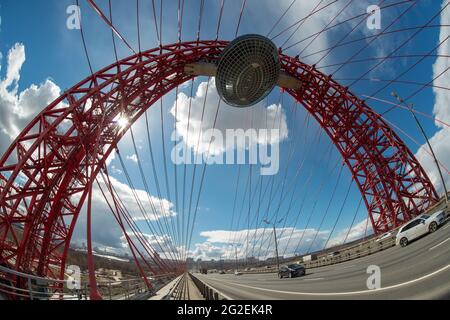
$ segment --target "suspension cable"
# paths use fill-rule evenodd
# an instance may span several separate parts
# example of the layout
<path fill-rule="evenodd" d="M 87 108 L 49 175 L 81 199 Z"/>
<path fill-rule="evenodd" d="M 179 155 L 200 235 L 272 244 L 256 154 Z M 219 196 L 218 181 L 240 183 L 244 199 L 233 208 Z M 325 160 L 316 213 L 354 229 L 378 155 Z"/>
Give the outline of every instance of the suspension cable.
<path fill-rule="evenodd" d="M 117 205 L 119 210 L 122 214 L 131 230 L 145 250 L 158 266 L 162 270 L 167 267 L 167 263 L 162 260 L 158 259 L 158 256 L 152 255 L 149 251 L 157 252 L 144 236 L 144 234 L 139 226 L 135 222 L 123 201 L 118 194 L 118 193 L 111 181 L 109 176 L 106 170 L 104 175 L 103 171 L 101 174 L 104 182 L 107 186 L 109 191 L 113 198 L 117 201 Z M 163 248 L 158 238 L 157 233 L 152 231 L 155 236 L 155 240 L 161 252 L 167 252 Z"/>
<path fill-rule="evenodd" d="M 282 117 L 281 113 L 281 109 L 282 97 L 284 95 L 284 91 L 279 97 L 278 104 L 280 106 L 277 110 L 275 116 L 272 121 L 271 127 L 275 129 L 275 122 L 279 116 L 279 121 L 277 122 L 281 123 L 281 117 Z M 249 176 L 247 179 L 246 186 L 244 192 L 241 209 L 238 218 L 239 216 L 236 227 L 238 229 L 241 218 L 243 211 L 244 203 L 246 196 L 249 183 Z M 271 180 L 272 182 L 270 195 L 269 198 L 271 198 L 272 197 L 273 185 L 275 177 L 273 176 L 272 175 Z M 233 243 L 237 242 L 236 241 L 235 236 L 236 238 L 237 234 L 234 235 Z M 266 134 L 266 144 L 268 144 L 268 137 Z M 270 181 L 269 180 L 266 187 L 266 191 L 270 183 Z M 267 126 L 267 112 L 266 114 L 266 128 Z M 239 237 L 239 242 L 241 242 L 242 237 Z"/>
<path fill-rule="evenodd" d="M 392 122 L 390 121 L 385 117 L 381 116 L 384 120 L 385 121 L 391 126 L 404 135 L 410 140 L 415 143 L 418 147 L 422 147 L 422 144 L 420 143 L 409 134 Z M 438 162 L 441 167 L 445 169 L 447 174 L 450 174 L 450 170 L 446 167 L 446 165 L 442 163 L 438 158 L 437 160 Z M 424 152 L 428 154 L 431 157 L 433 157 L 432 153 L 426 148 L 423 148 Z"/>
<path fill-rule="evenodd" d="M 294 252 L 297 252 L 301 245 L 303 241 L 306 232 L 309 226 L 311 219 L 314 214 L 318 202 L 321 194 L 326 183 L 327 179 L 322 179 L 322 181 L 319 185 L 319 187 L 317 191 L 314 203 L 309 216 L 305 227 Z M 331 171 L 331 172 L 330 176 L 335 170 L 340 162 L 340 158 L 338 160 Z M 331 148 L 329 158 L 331 161 Z"/>
<path fill-rule="evenodd" d="M 139 54 L 141 51 L 141 42 L 140 27 L 140 23 L 139 6 L 139 0 L 136 0 L 136 16 L 137 32 L 138 46 Z"/>
<path fill-rule="evenodd" d="M 312 16 L 315 11 L 316 13 L 316 9 L 321 5 L 324 0 L 320 0 L 317 4 L 312 10 L 308 16 L 299 23 L 295 29 L 290 35 L 280 46 L 282 48 L 285 46 L 298 31 L 304 24 L 307 20 L 308 18 Z"/>
<path fill-rule="evenodd" d="M 207 165 L 207 160 L 206 160 L 203 166 L 203 169 L 200 182 L 196 204 L 194 213 L 193 222 L 191 228 L 189 239 L 187 248 L 190 248 L 194 228 L 196 219 L 197 216 L 199 203 L 202 192 Z M 214 130 L 216 126 L 217 122 L 218 115 L 219 113 L 222 100 L 219 97 L 219 100 L 215 116 L 212 130 Z M 209 159 L 211 145 L 212 143 L 212 137 L 211 137 L 208 148 L 207 157 L 208 160 Z"/>
<path fill-rule="evenodd" d="M 80 28 L 79 28 L 82 41 L 83 47 L 87 61 L 91 75 L 93 76 L 94 73 L 93 70 L 86 44 L 83 28 L 83 26 L 81 22 L 80 12 L 79 11 L 81 10 L 77 10 L 78 14 L 78 21 L 80 21 Z M 79 0 L 76 0 L 76 4 L 78 8 L 80 8 L 79 4 Z"/>
<path fill-rule="evenodd" d="M 130 250 L 140 271 L 141 271 L 141 266 L 139 261 L 136 256 L 135 250 L 137 251 L 141 258 L 146 264 L 149 268 L 152 273 L 157 274 L 146 260 L 144 255 L 139 251 L 133 241 L 128 234 L 122 220 L 121 215 L 121 210 L 120 206 L 111 187 L 111 182 L 105 166 L 105 175 L 102 171 L 101 175 L 105 184 L 106 184 L 111 194 L 112 199 L 114 204 L 114 208 L 110 203 L 100 183 L 97 178 L 96 181 L 97 185 L 110 210 L 121 228 L 124 235 L 126 239 L 130 246 Z M 162 269 L 158 262 L 147 250 L 142 243 L 141 244 L 155 263 L 155 264 Z M 129 227 L 132 228 L 131 224 L 125 215 L 124 216 Z M 134 234 L 139 241 L 138 235 L 132 230 Z M 146 278 L 145 273 L 142 273 L 145 280 Z M 107 180 L 105 177 L 106 174 Z"/>
<path fill-rule="evenodd" d="M 364 22 L 366 21 L 367 17 L 371 15 L 371 13 L 366 13 L 358 23 L 354 25 L 354 27 L 336 42 L 336 44 L 331 47 L 314 65 L 317 65 L 322 61 L 339 45 L 349 36 Z M 383 0 L 378 3 L 377 7 L 379 7 L 380 8 L 385 1 L 386 0 Z"/>
<path fill-rule="evenodd" d="M 393 50 L 388 56 L 392 56 L 393 55 L 406 45 L 421 32 L 425 29 L 425 27 L 421 27 L 423 28 L 420 28 L 416 31 L 409 37 Z M 358 79 L 363 78 L 382 64 L 386 60 L 382 60 L 361 75 Z M 428 21 L 424 26 L 426 26 L 432 23 L 435 18 L 439 16 L 444 9 L 448 7 L 449 3 L 448 3 L 431 18 Z M 348 86 L 349 88 L 355 85 L 359 80 L 355 80 Z M 415 2 L 414 5 L 416 4 Z"/>
<path fill-rule="evenodd" d="M 220 12 L 219 15 L 216 31 L 216 41 L 218 40 L 219 36 L 220 28 L 223 16 L 225 0 L 221 0 Z"/>
<path fill-rule="evenodd" d="M 123 171 L 133 196 L 143 217 L 146 224 L 150 231 L 154 234 L 158 234 L 149 222 L 151 221 L 145 208 L 136 192 L 136 190 L 123 160 L 119 149 L 117 149 L 116 152 Z M 153 212 L 155 219 L 157 225 L 162 237 L 164 233 L 162 230 L 161 224 L 158 216 L 154 207 L 152 206 L 151 208 Z M 169 254 L 172 259 L 176 260 L 171 253 L 176 251 L 171 248 L 172 242 L 170 241 L 167 245 L 169 249 Z"/>
<path fill-rule="evenodd" d="M 450 37 L 450 35 L 449 35 L 435 47 L 430 51 L 427 54 L 423 55 L 412 65 L 398 75 L 391 81 L 390 81 L 371 95 L 371 96 L 375 96 L 377 95 L 388 87 L 392 85 L 393 82 L 399 79 L 410 71 L 412 70 L 423 61 L 427 58 L 432 56 L 432 52 L 439 49 L 443 44 L 447 42 Z M 423 85 L 417 92 L 417 93 L 421 91 L 436 79 L 433 79 L 432 81 L 428 83 Z M 405 100 L 407 100 L 411 97 L 409 97 Z M 444 73 L 447 71 L 445 69 Z M 433 55 L 436 56 L 440 56 L 438 55 Z"/>
<path fill-rule="evenodd" d="M 354 0 L 349 0 L 346 5 L 341 8 L 338 12 L 327 24 L 308 44 L 302 49 L 298 55 L 299 56 L 301 56 L 314 42 L 319 36 L 325 33 L 326 28 L 328 28 L 349 6 L 353 1 Z"/>
<path fill-rule="evenodd" d="M 339 171 L 337 179 L 330 198 L 327 206 L 320 223 L 314 236 L 307 251 L 309 253 L 313 246 L 321 229 L 326 218 L 328 216 L 329 210 L 333 201 L 342 176 L 343 169 L 345 164 L 343 163 Z"/>
<path fill-rule="evenodd" d="M 210 81 L 211 77 L 208 77 L 205 94 L 203 101 L 202 111 L 199 129 L 198 132 L 196 148 L 194 156 L 194 166 L 192 174 L 191 185 L 189 199 L 188 210 L 188 214 L 186 230 L 188 231 L 190 226 L 190 220 L 192 207 L 192 203 L 193 197 L 196 174 L 197 164 L 197 160 L 200 142 L 200 140 L 202 133 L 202 129 L 206 107 L 206 103 L 208 96 Z M 185 243 L 187 244 L 187 239 L 185 239 Z M 188 236 L 188 232 L 186 232 L 186 236 Z"/>
<path fill-rule="evenodd" d="M 283 30 L 271 38 L 272 42 L 274 40 L 283 34 L 287 31 L 296 26 L 303 21 L 307 19 L 311 16 L 321 11 L 322 11 L 338 1 L 339 0 L 335 0 L 314 11 L 308 15 L 300 19 L 296 22 L 292 24 L 288 27 Z M 285 50 L 289 48 L 284 48 Z"/>
<path fill-rule="evenodd" d="M 289 6 L 287 7 L 283 13 L 278 19 L 266 35 L 266 37 L 269 37 L 270 35 L 278 25 L 287 13 L 295 3 L 298 0 L 293 0 Z"/>
<path fill-rule="evenodd" d="M 136 157 L 138 167 L 145 190 L 147 195 L 146 196 L 151 207 L 156 213 L 156 206 L 150 194 L 150 190 L 143 168 L 142 163 L 133 132 L 132 127 L 130 127 L 130 134 L 132 141 L 132 143 Z M 162 197 L 160 193 L 158 193 L 159 205 L 163 218 L 165 225 L 167 235 L 171 236 L 173 241 L 177 242 L 177 239 L 173 224 L 172 222 L 171 226 L 172 227 L 170 230 L 169 225 L 170 213 L 167 213 L 165 208 L 162 202 L 163 201 Z M 178 253 L 178 251 L 175 252 Z M 170 203 L 170 198 L 169 201 Z"/>
<path fill-rule="evenodd" d="M 359 18 L 363 16 L 367 16 L 366 12 L 362 13 L 339 22 L 320 31 L 315 32 L 292 44 L 282 49 L 287 50 L 312 38 L 318 35 L 322 32 L 328 31 L 351 21 Z M 411 3 L 411 1 L 417 1 L 415 0 L 404 0 L 398 2 L 381 7 L 380 10 L 384 10 L 384 9 L 401 5 L 407 3 Z M 324 52 L 334 47 L 334 46 L 326 49 L 322 49 L 314 53 L 305 56 L 301 58 L 304 58 L 320 53 Z M 358 41 L 361 41 L 375 37 L 377 35 L 371 35 L 373 36 L 368 36 L 358 40 L 354 40 L 350 43 Z M 328 4 L 324 7 L 318 10 L 322 10 L 335 2 Z M 344 43 L 336 47 L 344 46 L 349 43 Z"/>
<path fill-rule="evenodd" d="M 363 198 L 361 196 L 361 198 L 356 209 L 350 226 L 342 243 L 343 246 L 347 241 L 350 233 L 352 229 L 358 213 L 363 202 Z M 367 216 L 366 218 L 368 219 Z"/>
<path fill-rule="evenodd" d="M 236 28 L 235 34 L 235 38 L 237 37 L 241 23 L 242 18 L 243 16 L 243 12 L 244 12 L 247 0 L 243 0 L 241 6 L 238 22 Z"/>
<path fill-rule="evenodd" d="M 160 36 L 156 14 L 155 0 L 152 0 L 152 9 L 153 17 L 155 28 L 158 44 L 161 48 L 162 44 Z"/>
<path fill-rule="evenodd" d="M 112 30 L 121 41 L 135 54 L 137 54 L 135 50 L 133 49 L 127 41 L 115 27 L 111 22 L 104 14 L 94 1 L 95 0 L 87 0 L 88 2 L 93 8 L 97 13 Z M 77 0 L 77 4 L 78 4 L 78 0 Z"/>
<path fill-rule="evenodd" d="M 334 63 L 326 65 L 320 66 L 316 66 L 316 69 L 320 70 L 321 69 L 327 69 L 327 68 L 353 64 L 383 60 L 399 59 L 406 58 L 450 58 L 450 55 L 446 55 L 432 54 L 427 53 L 423 54 L 412 54 L 398 55 L 390 56 L 372 57 L 359 59 L 355 59 L 349 62 L 344 62 Z M 394 79 L 390 80 L 386 80 L 389 81 L 393 81 L 393 82 L 397 79 Z M 369 79 L 367 78 L 363 78 L 360 80 Z M 357 80 L 355 79 L 345 79 L 348 80 Z"/>
<path fill-rule="evenodd" d="M 402 109 L 404 110 L 411 111 L 417 114 L 425 117 L 433 121 L 435 121 L 447 127 L 450 127 L 450 124 L 440 119 L 433 116 L 417 110 L 415 109 L 410 109 L 406 107 L 403 105 L 395 103 L 382 99 L 371 96 L 365 95 L 361 95 L 367 99 L 373 100 L 387 104 L 396 108 Z"/>
<path fill-rule="evenodd" d="M 324 249 L 326 249 L 331 237 L 335 230 L 338 222 L 343 212 L 344 207 L 350 193 L 354 180 L 352 178 L 351 180 L 345 196 L 344 200 L 340 209 L 337 217 L 334 224 L 332 229 L 330 232 L 326 242 L 323 248 Z"/>

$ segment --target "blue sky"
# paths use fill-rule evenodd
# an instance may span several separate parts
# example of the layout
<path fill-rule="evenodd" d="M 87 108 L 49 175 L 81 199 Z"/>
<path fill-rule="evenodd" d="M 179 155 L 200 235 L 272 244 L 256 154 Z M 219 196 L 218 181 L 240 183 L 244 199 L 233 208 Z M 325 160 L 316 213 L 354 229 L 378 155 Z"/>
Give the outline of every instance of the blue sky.
<path fill-rule="evenodd" d="M 75 1 L 24 1 L 2 0 L 0 10 L 1 21 L 0 42 L 1 62 L 0 79 L 7 77 L 7 52 L 18 43 L 23 44 L 26 59 L 21 67 L 18 93 L 49 80 L 62 90 L 69 88 L 88 75 L 89 71 L 78 30 L 66 29 L 67 9 Z M 294 183 L 294 198 L 285 226 L 295 228 L 294 235 L 306 227 L 309 213 L 313 212 L 309 227 L 318 229 L 335 185 L 337 191 L 328 211 L 328 215 L 319 231 L 320 237 L 329 237 L 324 231 L 331 230 L 338 215 L 351 179 L 349 171 L 344 167 L 338 184 L 339 165 L 333 171 L 333 167 L 340 157 L 333 148 L 329 162 L 325 156 L 330 141 L 323 135 L 319 143 L 315 142 L 318 130 L 316 123 L 310 121 L 308 127 L 304 127 L 306 112 L 300 107 L 293 113 L 292 100 L 285 95 L 281 101 L 279 89 L 275 89 L 269 97 L 268 106 L 281 103 L 289 133 L 280 146 L 281 161 L 279 174 L 273 178 L 282 184 L 289 152 L 294 144 L 295 151 L 287 168 L 287 181 Z M 250 165 L 208 166 L 190 251 L 197 257 L 212 258 L 228 253 L 222 240 L 215 231 L 229 231 L 234 202 L 236 177 L 240 169 L 243 180 L 248 178 Z M 114 62 L 110 30 L 85 1 L 80 0 L 83 26 L 90 58 L 95 70 Z M 240 25 L 239 34 L 252 33 L 266 34 L 291 1 L 249 0 Z M 137 49 L 136 22 L 134 1 L 114 0 L 112 6 L 116 26 L 133 47 Z M 442 1 L 421 1 L 392 26 L 391 30 L 423 25 L 441 9 Z M 416 31 L 412 30 L 380 37 L 354 59 L 360 59 L 388 55 Z M 422 31 L 395 54 L 400 55 L 423 54 L 435 47 L 445 30 L 435 27 Z M 347 2 L 342 0 L 312 18 L 288 41 L 289 45 L 321 30 Z M 97 220 L 99 226 L 93 236 L 98 246 L 119 247 L 121 239 L 107 214 L 100 205 Z M 158 102 L 149 112 L 156 161 L 163 198 L 168 198 L 164 182 L 159 112 L 160 108 Z M 158 46 L 150 1 L 140 1 L 142 50 Z M 226 0 L 219 39 L 233 40 L 241 4 L 241 0 Z M 164 43 L 177 42 L 177 1 L 164 1 L 162 33 Z M 389 60 L 367 76 L 372 78 L 391 79 L 416 62 L 418 58 L 400 58 Z M 304 55 L 332 46 L 354 26 L 353 21 L 344 23 L 314 40 Z M 195 40 L 198 22 L 200 0 L 186 0 L 182 40 Z M 357 189 L 353 184 L 333 236 L 337 237 L 349 227 L 360 199 Z M 214 40 L 220 1 L 206 1 L 200 38 Z M 297 1 L 296 6 L 289 11 L 271 35 L 275 35 L 310 12 L 318 1 Z M 412 100 L 421 112 L 447 115 L 436 101 L 436 95 L 431 88 L 426 88 Z M 430 81 L 437 72 L 432 68 L 436 61 L 435 57 L 426 59 L 401 79 L 425 83 Z M 408 114 L 403 111 L 395 110 L 386 117 L 422 144 L 424 140 Z M 128 134 L 119 145 L 136 188 L 144 189 L 136 164 L 130 159 L 135 152 Z M 145 126 L 141 118 L 133 127 L 147 177 L 151 177 Z M 335 50 L 317 66 L 324 66 L 344 61 L 368 42 L 360 41 Z M 166 149 L 170 152 L 173 143 L 169 140 L 174 119 L 170 112 L 175 100 L 175 92 L 163 98 Z M 378 62 L 372 61 L 350 64 L 333 76 L 337 79 L 357 78 Z M 237 215 L 242 207 L 240 224 L 232 229 L 244 230 L 248 228 L 246 217 L 248 198 L 244 199 L 245 185 L 242 181 L 238 190 Z M 393 101 L 390 93 L 394 88 L 401 96 L 407 96 L 419 86 L 396 84 L 377 94 L 377 98 Z M 356 1 L 339 16 L 337 22 L 364 12 L 367 6 L 379 1 Z M 381 86 L 380 82 L 362 81 L 351 89 L 359 96 L 372 94 Z M 382 28 L 388 26 L 400 13 L 408 8 L 408 3 L 382 11 Z M 436 183 L 435 172 L 430 162 L 416 144 L 399 133 L 413 152 L 417 153 Z M 444 130 L 428 119 L 423 118 L 423 124 L 430 137 L 437 137 L 436 143 L 443 143 L 438 134 Z M 275 190 L 269 216 L 281 215 L 289 209 L 289 200 L 284 201 L 277 215 L 275 208 L 282 189 Z M 348 40 L 375 35 L 379 30 L 369 30 L 363 22 L 351 35 Z M 119 173 L 120 166 L 117 157 L 110 164 L 112 176 L 120 183 L 127 184 L 124 175 Z M 355 222 L 359 227 L 354 236 L 361 235 L 361 226 L 365 225 L 366 211 L 362 206 Z M 132 53 L 116 38 L 120 58 Z M 308 41 L 304 42 L 284 52 L 294 56 L 299 53 Z M 374 101 L 368 103 L 379 113 L 387 109 L 386 104 Z M 299 163 L 305 154 L 305 163 L 298 180 L 293 179 Z M 325 186 L 315 208 L 315 191 L 324 180 Z M 295 215 L 300 209 L 303 197 L 307 197 L 301 216 L 295 226 Z M 286 32 L 274 40 L 277 45 L 282 45 L 290 33 Z M 309 185 L 302 189 L 310 171 L 318 167 Z M 252 168 L 253 192 L 260 175 Z M 74 240 L 83 242 L 83 229 L 74 235 Z M 194 166 L 187 166 L 188 188 Z M 173 164 L 169 162 L 169 181 L 174 179 Z M 8 137 L 3 131 L 1 148 L 6 148 Z M 320 58 L 320 54 L 305 59 L 312 64 Z M 195 83 L 194 94 L 200 83 L 205 82 L 206 78 L 198 78 Z M 44 106 L 36 103 L 31 113 L 37 113 Z M 107 14 L 107 1 L 97 1 Z M 154 183 L 150 185 L 150 193 L 156 197 L 156 187 Z M 180 91 L 188 95 L 191 88 L 187 84 Z M 335 67 L 320 69 L 326 73 L 334 73 Z M 271 181 L 272 177 L 263 177 L 263 185 Z M 440 159 L 449 166 L 448 160 L 443 153 Z M 172 203 L 176 188 L 171 184 Z M 177 168 L 179 177 L 183 171 L 183 166 Z M 432 23 L 439 25 L 440 15 Z M 207 105 L 212 111 L 216 106 L 212 103 Z M 197 170 L 197 180 L 201 172 L 200 166 Z M 257 214 L 253 205 L 251 215 Z M 269 201 L 263 202 L 262 207 L 267 206 Z M 260 218 L 258 227 L 264 226 Z M 241 114 L 248 117 L 250 111 Z M 287 200 L 293 194 L 287 192 Z M 352 82 L 341 80 L 346 85 Z"/>

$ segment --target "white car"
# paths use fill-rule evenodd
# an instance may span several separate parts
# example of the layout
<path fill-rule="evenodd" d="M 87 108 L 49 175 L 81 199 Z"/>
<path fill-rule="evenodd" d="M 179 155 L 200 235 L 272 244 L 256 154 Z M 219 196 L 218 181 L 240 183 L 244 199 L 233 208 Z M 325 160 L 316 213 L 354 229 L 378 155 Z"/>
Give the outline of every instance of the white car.
<path fill-rule="evenodd" d="M 388 232 L 384 234 L 378 238 L 375 242 L 379 242 L 386 239 L 390 237 L 392 237 L 393 233 L 392 232 Z"/>
<path fill-rule="evenodd" d="M 404 226 L 400 229 L 396 237 L 396 245 L 399 245 L 403 247 L 407 246 L 409 242 L 419 237 L 428 233 L 432 233 L 436 231 L 439 226 L 445 221 L 443 211 L 439 211 L 432 215 L 422 215 L 416 218 L 409 222 Z"/>

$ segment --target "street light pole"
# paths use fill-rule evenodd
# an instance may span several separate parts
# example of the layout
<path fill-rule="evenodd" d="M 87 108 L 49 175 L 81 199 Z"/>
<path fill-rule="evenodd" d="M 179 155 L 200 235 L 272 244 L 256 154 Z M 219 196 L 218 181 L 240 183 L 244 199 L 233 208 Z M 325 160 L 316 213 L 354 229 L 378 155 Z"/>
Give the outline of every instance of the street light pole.
<path fill-rule="evenodd" d="M 235 270 L 238 271 L 238 266 L 237 251 L 237 246 L 235 246 Z"/>
<path fill-rule="evenodd" d="M 276 260 L 277 266 L 277 270 L 279 271 L 280 269 L 279 260 L 278 245 L 276 231 L 276 223 L 278 223 L 282 222 L 283 218 L 275 223 L 271 223 L 270 221 L 266 220 L 264 220 L 265 223 L 269 225 L 272 225 L 273 229 L 275 245 Z"/>
<path fill-rule="evenodd" d="M 275 245 L 276 255 L 277 268 L 278 272 L 280 270 L 279 261 L 279 257 L 278 248 L 276 232 L 275 224 L 273 224 L 273 229 Z"/>
<path fill-rule="evenodd" d="M 413 110 L 413 105 L 411 104 L 406 104 L 406 103 L 396 92 L 392 92 L 392 96 L 397 99 L 397 101 L 407 107 L 409 111 L 413 117 L 422 134 L 424 137 L 433 157 L 436 166 L 445 192 L 444 197 L 447 207 L 449 203 L 448 192 L 446 185 L 440 166 L 433 149 L 424 129 L 416 115 Z"/>

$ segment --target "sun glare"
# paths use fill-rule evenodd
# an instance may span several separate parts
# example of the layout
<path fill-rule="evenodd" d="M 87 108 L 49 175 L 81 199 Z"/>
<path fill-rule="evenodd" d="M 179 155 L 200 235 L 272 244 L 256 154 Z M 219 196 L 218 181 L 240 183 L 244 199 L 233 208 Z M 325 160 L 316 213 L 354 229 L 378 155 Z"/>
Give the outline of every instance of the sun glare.
<path fill-rule="evenodd" d="M 129 122 L 126 116 L 122 115 L 118 118 L 117 123 L 121 129 L 122 129 L 126 128 L 129 123 Z"/>

